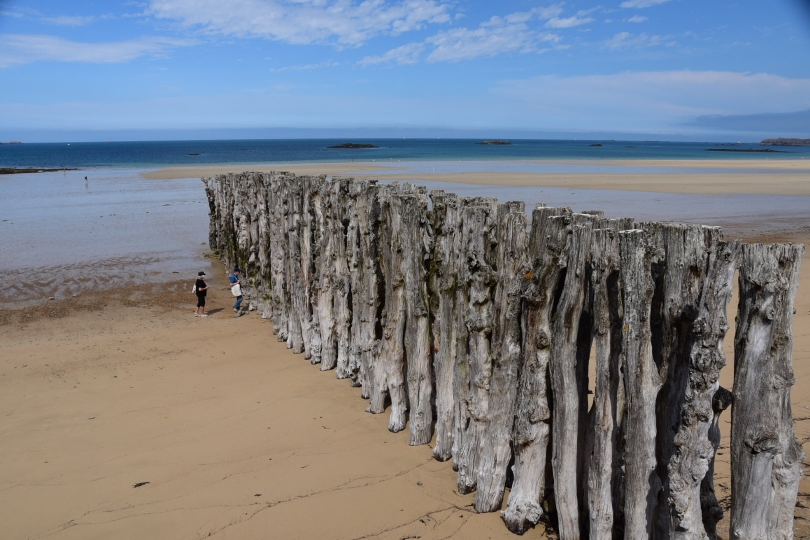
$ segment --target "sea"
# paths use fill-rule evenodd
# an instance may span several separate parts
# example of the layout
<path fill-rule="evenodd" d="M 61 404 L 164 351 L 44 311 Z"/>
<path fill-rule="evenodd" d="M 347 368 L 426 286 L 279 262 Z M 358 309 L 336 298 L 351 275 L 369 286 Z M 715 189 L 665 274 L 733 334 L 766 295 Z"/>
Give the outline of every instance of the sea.
<path fill-rule="evenodd" d="M 397 173 L 531 172 L 548 173 L 709 173 L 743 172 L 732 168 L 680 169 L 675 162 L 665 165 L 644 165 L 644 160 L 688 160 L 810 159 L 810 147 L 764 147 L 757 144 L 641 141 L 516 140 L 507 145 L 482 145 L 471 139 L 300 139 L 268 140 L 180 141 L 0 144 L 0 168 L 41 168 L 62 169 L 50 172 L 0 175 L 0 310 L 100 291 L 136 285 L 189 281 L 201 270 L 214 275 L 218 262 L 206 257 L 208 234 L 208 204 L 200 178 L 149 180 L 142 173 L 169 166 L 374 161 Z M 776 231 L 810 222 L 810 197 L 763 195 L 690 195 L 559 188 L 493 186 L 417 181 L 429 189 L 443 189 L 467 196 L 494 196 L 501 200 L 524 200 L 529 210 L 537 203 L 571 206 L 574 210 L 603 209 L 608 217 L 633 216 L 640 220 L 679 220 L 723 226 L 731 237 L 742 235 L 765 222 Z M 379 148 L 361 149 L 328 148 L 348 142 L 369 143 Z M 628 166 L 600 165 L 601 160 L 639 161 Z M 790 171 L 766 171 L 770 174 L 801 174 Z M 776 152 L 739 152 L 770 148 Z M 386 169 L 376 171 L 385 182 Z"/>
<path fill-rule="evenodd" d="M 774 147 L 751 143 L 736 143 L 588 140 L 510 140 L 508 145 L 482 145 L 480 139 L 367 139 L 350 141 L 339 139 L 237 140 L 53 143 L 0 144 L 0 167 L 139 167 L 242 163 L 280 163 L 350 161 L 455 161 L 572 160 L 731 159 L 735 160 L 758 159 L 783 159 L 810 158 L 810 147 Z M 329 148 L 348 142 L 372 144 L 378 148 L 356 149 Z"/>

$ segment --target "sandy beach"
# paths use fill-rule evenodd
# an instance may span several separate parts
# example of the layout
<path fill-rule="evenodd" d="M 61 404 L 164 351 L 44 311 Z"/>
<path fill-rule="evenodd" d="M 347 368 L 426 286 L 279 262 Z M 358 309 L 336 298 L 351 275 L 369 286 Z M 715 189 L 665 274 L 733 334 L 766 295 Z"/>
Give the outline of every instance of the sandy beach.
<path fill-rule="evenodd" d="M 475 514 L 472 510 L 474 495 L 458 496 L 452 464 L 433 461 L 430 446 L 409 447 L 407 431 L 392 435 L 387 429 L 388 415 L 368 415 L 358 390 L 290 352 L 271 332 L 271 324 L 253 313 L 234 319 L 223 267 L 213 263 L 207 319 L 193 317 L 193 299 L 185 281 L 166 282 L 163 286 L 117 288 L 0 312 L 0 493 L 4 538 L 106 539 L 110 538 L 357 539 L 513 539 L 496 514 Z M 791 396 L 797 436 L 810 455 L 810 261 L 805 253 L 794 319 L 794 361 L 796 380 Z M 809 243 L 806 222 L 774 232 L 767 219 L 753 222 L 745 241 Z M 718 455 L 717 495 L 726 509 L 729 502 L 728 432 L 730 413 L 723 415 L 724 440 Z M 810 538 L 810 479 L 804 478 L 796 511 L 796 538 Z M 733 323 L 724 343 L 729 362 L 721 376 L 721 384 L 730 389 L 733 379 Z M 681 190 L 658 177 L 646 179 L 648 191 L 657 185 Z M 541 526 L 526 533 L 525 538 L 547 538 Z M 591 177 L 589 185 L 606 189 L 604 177 Z M 217 168 L 194 169 L 194 176 L 216 174 Z M 738 193 L 734 184 L 717 182 L 715 187 Z M 736 296 L 729 307 L 729 320 L 734 322 Z M 728 515 L 719 528 L 727 539 Z M 317 173 L 321 164 L 295 172 Z M 705 187 L 695 177 L 693 189 Z"/>
<path fill-rule="evenodd" d="M 736 193 L 790 195 L 810 195 L 810 160 L 797 159 L 786 160 L 751 159 L 747 160 L 654 160 L 632 161 L 628 160 L 572 161 L 518 161 L 528 166 L 539 164 L 567 166 L 597 165 L 609 171 L 600 174 L 572 173 L 480 172 L 446 173 L 403 172 L 406 166 L 392 162 L 365 162 L 301 163 L 261 165 L 249 164 L 242 165 L 188 166 L 169 167 L 143 173 L 143 177 L 149 179 L 172 179 L 202 177 L 247 170 L 264 172 L 284 170 L 303 175 L 349 175 L 359 178 L 380 178 L 383 172 L 385 180 L 414 181 L 421 180 L 486 185 L 562 187 L 582 189 L 602 189 L 667 193 L 718 194 Z M 713 170 L 712 172 L 688 172 L 654 173 L 644 172 L 650 168 L 669 169 L 679 171 L 684 169 Z M 610 168 L 622 168 L 622 173 L 610 173 Z M 624 172 L 638 167 L 639 173 Z"/>

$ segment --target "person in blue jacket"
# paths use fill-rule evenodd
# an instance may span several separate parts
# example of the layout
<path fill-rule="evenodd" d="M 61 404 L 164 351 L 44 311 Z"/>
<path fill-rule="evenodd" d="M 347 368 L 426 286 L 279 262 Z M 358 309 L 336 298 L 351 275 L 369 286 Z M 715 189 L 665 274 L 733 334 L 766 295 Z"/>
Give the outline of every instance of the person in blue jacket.
<path fill-rule="evenodd" d="M 229 278 L 232 290 L 235 285 L 239 285 L 241 294 L 241 271 L 237 266 Z M 236 316 L 241 316 L 240 307 L 241 303 L 244 297 L 240 294 L 236 297 L 236 301 L 233 307 Z"/>

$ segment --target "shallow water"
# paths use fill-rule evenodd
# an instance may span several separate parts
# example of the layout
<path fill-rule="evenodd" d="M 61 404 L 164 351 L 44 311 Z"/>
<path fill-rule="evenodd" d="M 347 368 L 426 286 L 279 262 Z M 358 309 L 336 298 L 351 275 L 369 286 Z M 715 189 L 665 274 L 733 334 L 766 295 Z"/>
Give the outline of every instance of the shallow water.
<path fill-rule="evenodd" d="M 546 163 L 523 161 L 489 160 L 425 161 L 399 161 L 390 160 L 375 162 L 383 168 L 373 172 L 382 176 L 392 174 L 454 174 L 479 172 L 490 173 L 574 174 L 770 174 L 778 175 L 785 174 L 807 174 L 806 170 L 776 169 L 762 169 L 744 168 L 746 163 L 740 162 L 741 168 L 710 168 L 644 165 L 643 160 L 631 165 L 598 164 L 593 162 L 577 163 Z M 354 175 L 367 175 L 368 171 L 359 170 L 345 173 L 345 176 Z"/>
<path fill-rule="evenodd" d="M 440 189 L 463 196 L 475 196 L 496 197 L 500 202 L 513 201 L 524 201 L 529 215 L 534 207 L 541 202 L 549 206 L 570 206 L 574 211 L 593 210 L 602 210 L 608 218 L 632 217 L 639 221 L 678 221 L 723 226 L 726 238 L 747 236 L 754 232 L 758 233 L 810 227 L 810 197 L 750 194 L 712 195 L 677 194 L 645 192 L 538 187 L 496 186 L 425 181 L 418 180 L 411 183 L 426 186 L 427 190 Z"/>
<path fill-rule="evenodd" d="M 211 269 L 211 261 L 202 256 L 208 245 L 208 207 L 203 184 L 199 179 L 149 180 L 141 178 L 142 168 L 111 168 L 75 171 L 0 176 L 0 308 L 44 300 L 49 297 L 64 298 L 85 292 L 188 279 L 190 288 L 197 271 Z M 464 196 L 490 196 L 502 201 L 523 200 L 529 213 L 537 203 L 571 207 L 576 211 L 598 208 L 609 217 L 629 216 L 641 220 L 692 222 L 724 226 L 727 238 L 810 226 L 810 197 L 762 195 L 692 195 L 538 187 L 491 186 L 441 182 L 415 181 L 429 189 L 442 189 Z M 446 171 L 459 166 L 454 162 L 435 162 Z M 505 163 L 501 170 L 518 165 Z M 423 164 L 408 164 L 417 170 Z"/>
<path fill-rule="evenodd" d="M 157 181 L 140 178 L 140 169 L 101 169 L 92 171 L 76 171 L 0 176 L 0 282 L 0 306 L 51 297 L 62 298 L 91 289 L 102 290 L 139 284 L 163 282 L 185 277 L 192 279 L 198 270 L 210 268 L 210 263 L 201 256 L 208 238 L 208 207 L 203 185 L 199 179 Z"/>

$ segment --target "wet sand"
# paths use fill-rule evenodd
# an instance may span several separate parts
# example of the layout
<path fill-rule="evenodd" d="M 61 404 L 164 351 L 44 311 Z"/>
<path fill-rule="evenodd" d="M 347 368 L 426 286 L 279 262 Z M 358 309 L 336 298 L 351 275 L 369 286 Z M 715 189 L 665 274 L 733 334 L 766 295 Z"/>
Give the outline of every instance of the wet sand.
<path fill-rule="evenodd" d="M 304 175 L 350 175 L 359 178 L 379 178 L 383 173 L 386 180 L 411 181 L 415 180 L 490 185 L 549 187 L 696 194 L 732 194 L 736 193 L 810 196 L 810 160 L 786 160 L 751 159 L 747 160 L 650 160 L 628 161 L 513 161 L 503 162 L 513 168 L 558 165 L 556 170 L 575 169 L 582 167 L 599 167 L 599 173 L 565 173 L 501 172 L 466 170 L 462 172 L 424 172 L 419 163 L 373 162 L 346 162 L 326 163 L 171 167 L 145 172 L 141 176 L 150 179 L 196 178 L 246 170 L 265 172 L 282 170 Z M 494 163 L 496 168 L 500 162 L 477 162 L 483 167 Z M 470 168 L 469 162 L 459 162 L 461 167 Z M 617 173 L 609 172 L 616 167 Z M 445 164 L 457 162 L 436 162 Z"/>
<path fill-rule="evenodd" d="M 108 539 L 113 538 L 353 539 L 514 539 L 495 514 L 478 515 L 472 512 L 473 495 L 458 496 L 451 464 L 434 462 L 429 446 L 409 447 L 407 431 L 395 435 L 387 431 L 387 415 L 368 415 L 358 391 L 278 344 L 269 324 L 252 313 L 235 320 L 222 265 L 212 264 L 208 319 L 195 318 L 186 279 L 107 290 L 0 312 L 0 496 L 4 538 Z M 810 454 L 810 261 L 805 253 L 794 319 L 794 361 L 796 382 L 791 395 L 797 436 Z M 775 227 L 767 216 L 749 216 L 748 228 L 736 235 L 748 240 L 810 242 L 806 221 Z M 717 463 L 717 496 L 727 509 L 730 494 L 728 435 L 731 415 L 727 411 L 720 420 L 724 436 Z M 810 478 L 803 479 L 796 515 L 796 538 L 810 538 Z M 721 375 L 721 384 L 730 389 L 733 381 L 733 323 L 724 343 L 729 362 Z M 525 538 L 545 538 L 542 526 L 526 533 Z M 600 196 L 576 201 L 599 208 Z M 669 212 L 686 212 L 688 208 L 670 203 Z M 635 215 L 632 205 L 614 210 Z M 736 296 L 730 306 L 730 321 L 734 321 Z M 720 526 L 722 537 L 727 538 L 727 519 Z"/>

